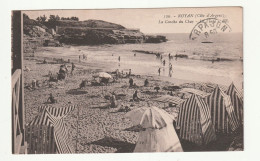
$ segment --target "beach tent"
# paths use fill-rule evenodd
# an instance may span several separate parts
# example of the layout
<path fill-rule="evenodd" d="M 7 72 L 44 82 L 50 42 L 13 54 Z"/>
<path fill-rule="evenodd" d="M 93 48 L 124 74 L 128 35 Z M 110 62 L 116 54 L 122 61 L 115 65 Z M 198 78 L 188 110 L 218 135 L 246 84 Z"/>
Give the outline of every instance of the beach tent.
<path fill-rule="evenodd" d="M 185 101 L 180 105 L 180 110 L 177 121 L 177 127 L 181 128 L 180 129 L 180 133 L 179 136 L 181 139 L 190 141 L 199 145 L 204 145 L 216 139 L 215 131 L 211 121 L 210 109 L 203 99 L 195 94 L 191 94 L 193 95 Z"/>
<path fill-rule="evenodd" d="M 233 83 L 231 83 L 231 84 L 228 88 L 226 92 L 228 96 L 229 95 L 230 96 L 232 104 L 234 108 L 234 110 L 239 122 L 242 123 L 243 119 L 243 96 L 239 90 L 237 89 Z"/>
<path fill-rule="evenodd" d="M 156 101 L 166 103 L 172 103 L 178 105 L 180 105 L 184 100 L 178 97 L 174 96 L 166 95 L 162 95 L 164 96 L 159 97 L 153 100 Z"/>
<path fill-rule="evenodd" d="M 72 151 L 69 145 L 67 132 L 63 119 L 70 112 L 75 109 L 75 106 L 71 106 L 62 108 L 57 108 L 46 106 L 40 106 L 39 109 L 40 113 L 36 117 L 35 119 L 30 122 L 28 126 L 29 128 L 33 128 L 33 126 L 38 127 L 40 132 L 41 126 L 53 127 L 52 128 L 54 129 L 53 132 L 54 140 L 56 145 L 57 153 L 72 153 Z M 38 139 L 43 139 L 44 137 L 39 131 Z M 37 148 L 37 146 L 35 145 L 30 145 L 33 147 Z M 39 151 L 39 149 L 35 149 L 32 151 Z M 45 137 L 46 142 L 50 142 L 50 140 L 46 140 L 46 138 Z"/>
<path fill-rule="evenodd" d="M 150 107 L 148 107 L 138 108 L 129 112 L 124 115 L 132 121 L 134 125 L 141 125 L 141 126 L 144 130 L 140 131 L 139 136 L 134 152 L 183 152 L 182 147 L 179 140 L 174 128 L 173 125 L 174 117 L 169 114 L 165 111 L 154 106 Z"/>
<path fill-rule="evenodd" d="M 209 94 L 203 91 L 197 89 L 191 88 L 184 88 L 179 92 L 186 93 L 195 94 L 201 97 L 205 97 L 209 95 Z"/>
<path fill-rule="evenodd" d="M 221 90 L 220 87 L 217 86 L 211 94 L 205 98 L 206 103 L 208 104 L 210 109 L 212 121 L 213 126 L 214 126 L 216 134 L 217 133 L 229 133 L 236 130 L 239 126 L 239 123 L 237 118 L 235 114 L 234 108 L 231 102 L 230 97 Z"/>

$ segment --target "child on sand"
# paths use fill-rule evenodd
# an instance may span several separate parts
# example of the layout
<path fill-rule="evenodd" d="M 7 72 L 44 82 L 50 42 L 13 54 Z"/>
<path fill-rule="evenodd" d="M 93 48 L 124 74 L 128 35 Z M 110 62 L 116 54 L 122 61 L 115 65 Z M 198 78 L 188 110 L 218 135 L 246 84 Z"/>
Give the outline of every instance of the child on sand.
<path fill-rule="evenodd" d="M 48 103 L 49 99 L 52 104 L 54 103 L 57 103 L 57 101 L 53 96 L 51 92 L 50 95 L 48 99 L 47 100 Z"/>

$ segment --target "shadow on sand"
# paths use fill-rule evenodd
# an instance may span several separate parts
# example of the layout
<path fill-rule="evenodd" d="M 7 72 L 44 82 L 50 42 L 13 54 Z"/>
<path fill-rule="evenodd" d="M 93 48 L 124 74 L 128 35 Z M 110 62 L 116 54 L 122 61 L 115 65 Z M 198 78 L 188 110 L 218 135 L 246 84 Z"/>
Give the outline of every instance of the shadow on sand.
<path fill-rule="evenodd" d="M 128 142 L 126 142 L 110 137 L 106 136 L 105 137 L 99 140 L 89 143 L 89 144 L 93 144 L 103 146 L 112 147 L 117 149 L 116 153 L 132 153 L 134 150 L 135 146 L 136 145 Z"/>
<path fill-rule="evenodd" d="M 66 92 L 68 94 L 74 95 L 78 95 L 87 94 L 88 92 L 84 90 L 80 89 L 72 89 Z"/>
<path fill-rule="evenodd" d="M 130 131 L 135 132 L 139 132 L 145 130 L 139 125 L 135 125 L 137 126 L 134 126 L 124 129 L 124 131 Z"/>
<path fill-rule="evenodd" d="M 208 145 L 200 146 L 185 140 L 180 140 L 184 151 L 187 152 L 205 151 L 227 151 L 233 140 L 234 136 L 230 135 L 217 135 L 217 137 L 216 141 L 213 141 L 207 144 Z"/>
<path fill-rule="evenodd" d="M 91 108 L 93 109 L 97 108 L 102 109 L 109 109 L 110 105 L 109 103 L 102 103 L 98 105 L 92 105 Z"/>

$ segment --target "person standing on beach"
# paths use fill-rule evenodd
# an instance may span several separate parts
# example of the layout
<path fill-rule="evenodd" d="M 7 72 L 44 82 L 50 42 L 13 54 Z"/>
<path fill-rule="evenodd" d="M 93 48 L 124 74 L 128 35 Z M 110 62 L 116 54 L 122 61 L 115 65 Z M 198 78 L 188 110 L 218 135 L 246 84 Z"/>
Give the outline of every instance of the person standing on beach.
<path fill-rule="evenodd" d="M 148 79 L 145 79 L 144 84 L 145 88 L 146 87 L 150 84 L 149 83 Z"/>
<path fill-rule="evenodd" d="M 161 68 L 159 68 L 158 71 L 159 76 L 160 76 Z"/>
<path fill-rule="evenodd" d="M 119 55 L 118 59 L 119 63 L 121 59 Z"/>
<path fill-rule="evenodd" d="M 134 86 L 133 85 L 133 78 L 130 78 L 129 81 L 130 87 Z"/>
<path fill-rule="evenodd" d="M 71 75 L 73 75 L 73 72 L 76 66 L 75 66 L 73 62 L 72 63 Z"/>
<path fill-rule="evenodd" d="M 172 64 L 170 62 L 169 67 L 169 76 L 172 77 Z"/>
<path fill-rule="evenodd" d="M 163 62 L 163 66 L 165 66 L 166 61 L 164 59 Z"/>
<path fill-rule="evenodd" d="M 79 54 L 79 61 L 80 63 L 81 56 Z"/>
<path fill-rule="evenodd" d="M 129 78 L 131 75 L 131 69 L 129 69 Z"/>
<path fill-rule="evenodd" d="M 66 74 L 67 76 L 69 72 L 68 71 L 67 64 L 65 62 L 64 66 Z"/>

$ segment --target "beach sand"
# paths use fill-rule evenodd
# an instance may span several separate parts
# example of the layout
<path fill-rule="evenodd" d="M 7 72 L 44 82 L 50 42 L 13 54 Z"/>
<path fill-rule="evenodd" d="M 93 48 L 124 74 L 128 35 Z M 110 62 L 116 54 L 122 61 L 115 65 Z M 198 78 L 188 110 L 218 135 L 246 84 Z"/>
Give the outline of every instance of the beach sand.
<path fill-rule="evenodd" d="M 153 101 L 153 99 L 166 94 L 169 91 L 161 89 L 166 86 L 179 85 L 183 87 L 195 84 L 192 81 L 185 85 L 181 85 L 188 82 L 184 80 L 172 79 L 170 83 L 165 77 L 140 75 L 131 76 L 138 87 L 129 87 L 129 78 L 120 78 L 118 82 L 112 83 L 106 86 L 93 86 L 89 83 L 84 89 L 78 89 L 82 80 L 93 80 L 92 74 L 102 71 L 109 72 L 113 72 L 109 65 L 97 62 L 86 60 L 79 63 L 77 57 L 70 55 L 66 56 L 62 55 L 62 57 L 66 62 L 69 58 L 71 62 L 75 62 L 76 68 L 74 75 L 70 75 L 64 80 L 57 83 L 48 83 L 49 78 L 48 76 L 49 70 L 53 73 L 57 73 L 61 65 L 54 60 L 61 57 L 59 53 L 55 53 L 55 49 L 52 48 L 52 52 L 48 52 L 49 48 L 38 48 L 34 57 L 24 56 L 24 65 L 32 70 L 24 72 L 25 94 L 24 100 L 25 104 L 26 124 L 32 121 L 38 113 L 38 107 L 46 105 L 62 108 L 72 105 L 78 105 L 78 107 L 65 118 L 65 122 L 68 132 L 69 142 L 73 151 L 79 153 L 97 153 L 132 152 L 138 137 L 138 132 L 131 130 L 132 122 L 124 117 L 126 112 L 118 112 L 119 108 L 127 106 L 133 109 L 140 107 L 147 106 L 148 104 L 163 108 L 166 104 Z M 112 92 L 121 97 L 117 100 L 119 104 L 117 108 L 106 108 L 110 101 L 105 97 L 111 95 Z M 144 100 L 137 102 L 130 101 L 135 90 L 139 90 L 139 96 Z M 35 89 L 29 87 L 33 79 L 38 80 L 42 82 L 42 86 Z M 54 104 L 45 104 L 51 92 L 58 102 Z M 145 78 L 149 80 L 149 87 L 143 87 Z M 174 108 L 167 108 L 166 111 L 175 115 Z M 157 93 L 154 89 L 155 85 L 161 88 Z M 71 70 L 71 63 L 68 63 L 68 69 Z M 45 58 L 48 64 L 42 63 Z M 79 121 L 77 115 L 79 109 Z M 76 146 L 76 140 L 78 140 L 77 149 Z M 79 131 L 77 134 L 77 125 Z"/>

